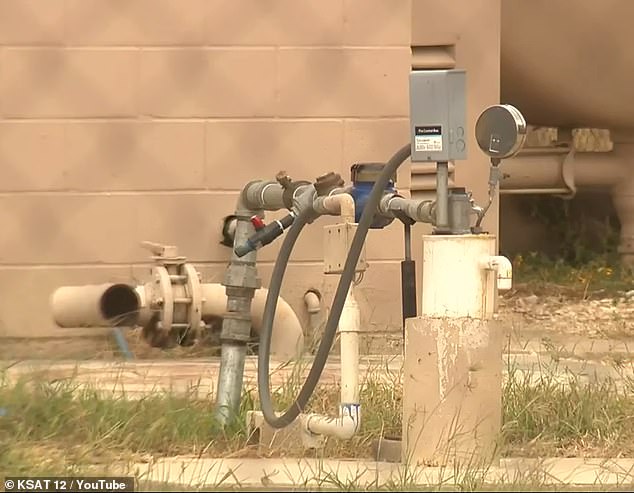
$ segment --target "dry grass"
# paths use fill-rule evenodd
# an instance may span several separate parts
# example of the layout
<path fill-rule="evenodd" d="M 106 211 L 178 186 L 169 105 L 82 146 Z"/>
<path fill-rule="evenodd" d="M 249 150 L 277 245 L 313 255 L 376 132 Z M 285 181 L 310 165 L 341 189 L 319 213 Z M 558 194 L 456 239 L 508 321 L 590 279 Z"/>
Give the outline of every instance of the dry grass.
<path fill-rule="evenodd" d="M 179 454 L 234 457 L 257 455 L 257 450 L 249 445 L 245 421 L 246 412 L 257 407 L 257 392 L 252 389 L 245 392 L 239 418 L 231 428 L 222 430 L 215 426 L 212 402 L 192 396 L 158 393 L 136 400 L 105 398 L 95 391 L 66 382 L 24 381 L 14 385 L 5 384 L 0 389 L 0 401 L 6 413 L 0 421 L 0 469 L 7 474 L 59 473 L 89 464 L 108 464 L 115 460 L 140 460 L 148 456 L 171 456 Z M 517 456 L 584 456 L 615 457 L 634 456 L 634 386 L 626 385 L 618 388 L 611 382 L 581 384 L 572 376 L 568 385 L 563 386 L 550 374 L 541 375 L 536 384 L 525 377 L 516 377 L 512 372 L 504 387 L 504 403 L 503 454 Z M 373 371 L 363 384 L 361 393 L 363 414 L 362 428 L 359 434 L 347 442 L 330 439 L 320 454 L 324 457 L 371 457 L 373 439 L 401 434 L 401 387 L 399 374 L 385 376 L 385 372 Z M 336 413 L 339 396 L 337 387 L 321 386 L 311 401 L 310 410 L 326 414 Z M 298 388 L 298 382 L 291 379 L 275 394 L 278 408 L 288 405 Z"/>

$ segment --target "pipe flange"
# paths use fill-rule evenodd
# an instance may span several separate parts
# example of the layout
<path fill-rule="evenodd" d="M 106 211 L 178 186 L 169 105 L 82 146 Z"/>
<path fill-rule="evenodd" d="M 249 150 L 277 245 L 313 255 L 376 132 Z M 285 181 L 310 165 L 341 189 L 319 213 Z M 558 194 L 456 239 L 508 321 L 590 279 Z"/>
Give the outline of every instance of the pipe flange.
<path fill-rule="evenodd" d="M 190 345 L 194 343 L 196 336 L 202 320 L 202 290 L 199 275 L 193 265 L 189 264 L 184 264 L 183 269 L 186 276 L 186 289 L 191 300 L 189 307 L 189 328 L 184 330 L 184 333 L 180 341 L 181 345 Z"/>
<path fill-rule="evenodd" d="M 173 324 L 174 314 L 174 296 L 170 276 L 166 268 L 162 266 L 156 266 L 154 271 L 155 273 L 155 286 L 159 287 L 160 291 L 160 310 L 159 327 L 168 333 L 170 332 Z"/>

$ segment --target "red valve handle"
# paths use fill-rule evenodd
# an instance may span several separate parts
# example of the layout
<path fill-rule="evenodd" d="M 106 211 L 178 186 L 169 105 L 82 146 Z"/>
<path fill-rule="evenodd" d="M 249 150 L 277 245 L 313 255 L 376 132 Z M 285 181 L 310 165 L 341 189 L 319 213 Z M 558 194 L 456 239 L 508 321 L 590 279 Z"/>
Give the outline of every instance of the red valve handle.
<path fill-rule="evenodd" d="M 266 226 L 263 220 L 259 217 L 255 215 L 251 217 L 251 222 L 254 227 L 256 231 L 260 230 Z"/>

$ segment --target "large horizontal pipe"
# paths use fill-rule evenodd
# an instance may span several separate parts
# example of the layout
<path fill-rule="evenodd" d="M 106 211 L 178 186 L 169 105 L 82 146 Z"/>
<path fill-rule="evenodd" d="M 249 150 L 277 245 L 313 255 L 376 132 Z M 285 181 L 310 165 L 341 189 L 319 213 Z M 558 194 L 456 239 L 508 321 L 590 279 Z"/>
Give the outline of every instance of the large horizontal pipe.
<path fill-rule="evenodd" d="M 140 301 L 133 286 L 121 283 L 107 283 L 107 284 L 61 287 L 55 290 L 51 297 L 50 303 L 55 323 L 60 327 L 67 328 L 133 326 L 137 324 Z"/>
<path fill-rule="evenodd" d="M 559 153 L 555 150 L 551 152 L 530 152 L 522 153 L 513 158 L 503 161 L 501 168 L 503 178 L 501 182 L 501 193 L 563 193 L 572 191 L 567 186 L 564 176 L 564 162 L 568 153 Z M 612 187 L 622 181 L 628 174 L 627 162 L 622 155 L 614 152 L 607 153 L 577 153 L 570 158 L 570 174 L 575 188 L 607 188 Z"/>
<path fill-rule="evenodd" d="M 60 327 L 66 328 L 126 326 L 131 327 L 144 324 L 151 315 L 144 285 L 135 287 L 125 284 L 103 284 L 101 285 L 67 286 L 58 288 L 51 297 L 51 307 L 55 323 Z M 292 359 L 300 354 L 304 345 L 304 337 L 301 323 L 290 305 L 282 297 L 278 298 L 271 343 L 271 355 L 281 358 Z M 226 310 L 227 300 L 225 289 L 221 284 L 203 283 L 201 287 L 204 301 L 202 305 L 202 319 L 222 318 Z M 252 326 L 255 333 L 259 334 L 263 321 L 264 309 L 268 292 L 266 288 L 259 288 L 255 293 L 251 308 Z"/>
<path fill-rule="evenodd" d="M 285 359 L 291 359 L 299 355 L 303 349 L 304 343 L 304 337 L 301 323 L 291 306 L 280 296 L 277 301 L 277 305 L 272 329 L 271 352 L 273 356 Z M 210 317 L 222 317 L 226 310 L 227 302 L 225 287 L 220 284 L 206 283 L 201 285 L 204 300 L 202 308 L 203 319 Z M 252 327 L 255 333 L 259 334 L 261 329 L 268 290 L 263 288 L 256 290 L 251 306 Z"/>

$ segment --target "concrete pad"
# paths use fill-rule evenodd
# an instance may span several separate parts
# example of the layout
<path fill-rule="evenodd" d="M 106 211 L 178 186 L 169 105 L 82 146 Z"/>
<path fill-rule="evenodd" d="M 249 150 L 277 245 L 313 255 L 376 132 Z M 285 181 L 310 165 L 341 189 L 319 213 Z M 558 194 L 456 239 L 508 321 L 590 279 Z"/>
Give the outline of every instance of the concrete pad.
<path fill-rule="evenodd" d="M 520 485 L 565 485 L 578 487 L 628 485 L 634 484 L 634 459 L 547 459 L 543 460 L 519 459 L 503 459 L 499 466 L 485 470 L 457 471 L 452 468 L 432 467 L 413 468 L 398 464 L 360 460 L 347 460 L 306 458 L 256 459 L 252 458 L 230 459 L 219 459 L 187 457 L 174 457 L 136 465 L 120 473 L 135 474 L 141 482 L 178 485 L 185 487 L 244 488 L 269 488 L 276 487 L 356 489 L 389 489 L 418 486 L 459 486 L 467 483 Z"/>

